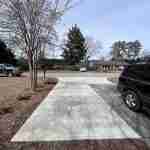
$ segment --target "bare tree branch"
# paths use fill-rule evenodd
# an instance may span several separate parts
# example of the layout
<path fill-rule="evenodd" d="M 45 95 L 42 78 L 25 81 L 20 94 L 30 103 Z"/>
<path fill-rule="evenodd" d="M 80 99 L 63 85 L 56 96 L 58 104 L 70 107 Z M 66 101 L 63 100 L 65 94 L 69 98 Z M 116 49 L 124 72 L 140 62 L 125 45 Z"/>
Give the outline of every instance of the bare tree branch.
<path fill-rule="evenodd" d="M 54 38 L 56 38 L 55 26 L 67 10 L 74 6 L 74 1 L 76 0 L 4 0 L 0 0 L 0 35 L 4 36 L 6 38 L 6 34 L 10 34 L 8 40 L 20 49 L 27 55 L 31 73 L 33 79 L 35 74 L 34 69 L 35 71 L 37 66 L 38 57 L 42 50 L 47 46 L 44 45 L 48 45 L 51 44 Z"/>
<path fill-rule="evenodd" d="M 92 57 L 96 57 L 95 56 L 99 55 L 100 52 L 102 48 L 102 45 L 100 41 L 97 41 L 95 40 L 91 37 L 87 36 L 86 39 L 87 53 L 86 59 L 87 58 L 88 59 Z"/>

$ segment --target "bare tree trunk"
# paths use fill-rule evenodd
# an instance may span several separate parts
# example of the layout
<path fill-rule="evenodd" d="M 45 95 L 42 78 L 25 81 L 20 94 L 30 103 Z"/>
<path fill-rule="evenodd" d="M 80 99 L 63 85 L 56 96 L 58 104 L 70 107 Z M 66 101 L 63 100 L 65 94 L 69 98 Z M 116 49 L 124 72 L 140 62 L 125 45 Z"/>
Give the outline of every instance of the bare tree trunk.
<path fill-rule="evenodd" d="M 35 61 L 35 65 L 34 68 L 35 66 L 34 71 L 34 81 L 35 91 L 38 85 L 37 78 L 37 63 Z"/>
<path fill-rule="evenodd" d="M 37 86 L 37 69 L 35 57 L 34 56 L 33 67 L 33 85 L 32 90 L 35 91 Z"/>
<path fill-rule="evenodd" d="M 36 50 L 35 59 L 35 86 L 37 89 L 38 83 L 38 50 Z"/>
<path fill-rule="evenodd" d="M 46 70 L 43 70 L 43 79 L 45 82 L 46 78 Z"/>
<path fill-rule="evenodd" d="M 33 71 L 32 62 L 31 61 L 27 62 L 29 63 L 29 67 L 30 77 L 30 86 L 32 90 L 33 84 Z"/>
<path fill-rule="evenodd" d="M 29 65 L 30 77 L 30 81 L 31 85 L 30 83 L 31 87 L 31 90 L 34 91 L 36 90 L 37 83 L 36 78 L 36 68 L 34 62 L 34 60 L 29 60 Z"/>
<path fill-rule="evenodd" d="M 33 85 L 32 90 L 35 91 L 36 89 L 36 72 L 35 67 L 34 65 L 33 72 Z"/>

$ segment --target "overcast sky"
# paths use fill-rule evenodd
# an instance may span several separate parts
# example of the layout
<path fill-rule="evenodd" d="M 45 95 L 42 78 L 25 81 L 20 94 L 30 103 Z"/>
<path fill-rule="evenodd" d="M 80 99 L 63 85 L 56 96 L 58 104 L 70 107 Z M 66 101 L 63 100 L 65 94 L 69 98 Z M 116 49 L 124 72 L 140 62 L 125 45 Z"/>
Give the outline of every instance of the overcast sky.
<path fill-rule="evenodd" d="M 82 32 L 86 35 L 94 37 L 96 40 L 100 40 L 102 42 L 105 53 L 106 54 L 108 53 L 113 42 L 119 40 L 123 40 L 130 41 L 139 40 L 143 43 L 144 49 L 149 49 L 150 52 L 150 0 L 83 0 L 83 2 L 82 3 L 71 10 L 63 17 L 62 24 L 59 28 L 58 31 L 61 33 L 66 32 L 66 31 L 72 24 L 76 24 L 80 27 Z"/>

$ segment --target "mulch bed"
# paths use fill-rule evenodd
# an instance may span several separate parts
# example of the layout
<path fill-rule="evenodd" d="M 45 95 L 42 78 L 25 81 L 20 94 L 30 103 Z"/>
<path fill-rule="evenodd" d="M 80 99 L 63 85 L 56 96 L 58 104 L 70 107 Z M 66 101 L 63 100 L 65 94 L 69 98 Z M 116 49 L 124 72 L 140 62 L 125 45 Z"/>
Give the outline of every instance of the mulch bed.
<path fill-rule="evenodd" d="M 139 140 L 129 140 L 125 139 L 123 140 L 91 140 L 77 141 L 73 141 L 55 142 L 47 142 L 21 143 L 14 143 L 6 142 L 0 145 L 0 150 L 149 150 L 149 149 L 145 143 Z"/>
<path fill-rule="evenodd" d="M 28 99 L 22 99 L 21 95 L 19 95 L 19 98 L 14 102 L 16 103 L 10 103 L 7 107 L 7 105 L 2 107 L 6 108 L 0 113 L 0 150 L 149 150 L 146 144 L 141 140 L 130 140 L 126 139 L 122 140 L 94 140 L 74 141 L 54 142 L 40 142 L 28 143 L 30 142 L 24 143 L 14 143 L 10 142 L 11 139 L 24 123 L 27 119 L 42 101 L 53 88 L 54 87 L 56 83 L 55 82 L 51 83 L 50 82 L 46 82 L 46 84 L 45 84 L 40 87 L 39 87 L 37 92 L 31 94 L 30 99 L 27 94 Z M 1 107 L 0 111 L 3 108 Z"/>

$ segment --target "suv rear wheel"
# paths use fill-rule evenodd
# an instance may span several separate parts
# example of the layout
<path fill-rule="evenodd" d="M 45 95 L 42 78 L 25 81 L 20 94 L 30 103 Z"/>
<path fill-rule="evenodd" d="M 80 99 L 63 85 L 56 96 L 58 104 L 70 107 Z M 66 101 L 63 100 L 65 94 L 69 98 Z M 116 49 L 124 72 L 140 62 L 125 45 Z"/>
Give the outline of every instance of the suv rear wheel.
<path fill-rule="evenodd" d="M 142 106 L 142 104 L 138 95 L 137 92 L 136 92 L 132 90 L 129 90 L 123 93 L 123 97 L 124 101 L 128 108 L 132 110 L 133 111 L 137 112 L 141 110 Z"/>
<path fill-rule="evenodd" d="M 13 73 L 12 72 L 8 72 L 8 77 L 13 77 Z"/>

